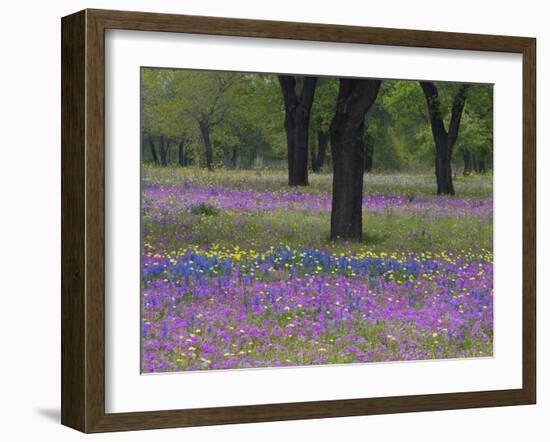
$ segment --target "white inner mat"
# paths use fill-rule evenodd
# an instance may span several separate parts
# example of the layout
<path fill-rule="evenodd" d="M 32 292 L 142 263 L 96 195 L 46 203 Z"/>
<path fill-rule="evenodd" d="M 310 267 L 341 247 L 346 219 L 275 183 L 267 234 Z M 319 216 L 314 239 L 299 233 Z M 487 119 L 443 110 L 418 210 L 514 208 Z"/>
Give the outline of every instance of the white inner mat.
<path fill-rule="evenodd" d="M 106 409 L 107 413 L 255 404 L 521 388 L 522 250 L 522 174 L 522 74 L 521 55 L 466 51 L 404 48 L 360 45 L 112 30 L 106 31 L 106 381 Z M 387 78 L 439 80 L 495 83 L 494 89 L 495 313 L 495 345 L 494 358 L 338 365 L 260 369 L 185 372 L 168 374 L 140 375 L 140 66 Z"/>

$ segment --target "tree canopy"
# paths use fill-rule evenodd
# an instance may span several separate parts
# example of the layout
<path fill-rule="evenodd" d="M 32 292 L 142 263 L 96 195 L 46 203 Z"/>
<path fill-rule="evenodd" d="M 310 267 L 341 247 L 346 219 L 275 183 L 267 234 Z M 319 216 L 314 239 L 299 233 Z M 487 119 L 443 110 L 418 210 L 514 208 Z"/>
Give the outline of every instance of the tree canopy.
<path fill-rule="evenodd" d="M 287 135 L 285 131 L 285 105 L 278 77 L 273 74 L 264 74 L 148 68 L 142 68 L 141 78 L 143 158 L 145 162 L 178 163 L 177 146 L 185 150 L 185 164 L 211 168 L 255 168 L 268 166 L 283 169 L 287 167 Z M 366 150 L 367 171 L 371 168 L 376 171 L 432 172 L 436 156 L 429 112 L 420 82 L 411 80 L 383 80 L 375 102 L 366 116 L 364 133 Z M 484 173 L 492 170 L 493 144 L 492 134 L 493 118 L 493 85 L 478 84 L 468 86 L 460 127 L 451 157 L 453 173 Z M 329 128 L 335 113 L 339 82 L 338 78 L 320 77 L 317 81 L 309 118 L 308 167 L 315 172 L 329 171 L 332 160 L 329 144 Z M 453 101 L 461 85 L 448 82 L 433 82 L 438 94 L 443 124 L 447 131 L 450 127 Z M 296 85 L 305 83 L 297 77 Z"/>

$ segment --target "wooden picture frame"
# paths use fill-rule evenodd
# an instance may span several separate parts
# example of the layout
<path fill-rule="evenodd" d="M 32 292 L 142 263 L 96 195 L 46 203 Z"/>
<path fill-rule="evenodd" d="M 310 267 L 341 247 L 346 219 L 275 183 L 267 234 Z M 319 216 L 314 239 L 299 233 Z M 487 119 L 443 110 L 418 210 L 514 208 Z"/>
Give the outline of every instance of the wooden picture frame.
<path fill-rule="evenodd" d="M 86 10 L 62 18 L 62 367 L 62 424 L 84 432 L 97 432 L 333 417 L 530 404 L 534 404 L 536 396 L 536 313 L 535 301 L 536 267 L 536 73 L 535 68 L 536 42 L 533 38 L 314 24 L 100 10 Z M 298 40 L 500 52 L 521 54 L 523 58 L 523 349 L 522 357 L 523 385 L 519 389 L 307 402 L 109 414 L 105 412 L 105 237 L 105 29 L 152 31 Z"/>

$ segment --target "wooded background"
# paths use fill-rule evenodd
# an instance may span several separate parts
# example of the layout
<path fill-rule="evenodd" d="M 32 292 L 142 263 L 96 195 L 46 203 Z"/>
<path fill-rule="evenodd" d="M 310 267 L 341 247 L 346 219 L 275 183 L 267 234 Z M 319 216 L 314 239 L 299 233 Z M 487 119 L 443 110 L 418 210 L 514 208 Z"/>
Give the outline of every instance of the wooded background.
<path fill-rule="evenodd" d="M 330 126 L 335 115 L 340 83 L 339 79 L 324 77 L 304 77 L 283 75 L 143 68 L 141 79 L 143 161 L 185 166 L 192 165 L 213 169 L 221 167 L 245 169 L 262 167 L 285 168 L 289 166 L 288 145 L 285 129 L 298 130 L 303 157 L 301 167 L 317 173 L 331 171 Z M 364 167 L 366 171 L 397 172 L 424 172 L 433 170 L 436 152 L 427 97 L 430 96 L 445 127 L 457 131 L 456 142 L 452 151 L 453 173 L 490 172 L 492 168 L 493 85 L 466 85 L 444 82 L 425 83 L 409 80 L 382 80 L 374 102 L 364 117 Z M 450 128 L 454 99 L 464 100 L 459 127 Z M 285 119 L 285 108 L 292 121 L 298 119 L 298 127 L 293 129 Z M 293 107 L 301 114 L 302 122 L 292 112 Z M 305 184 L 303 178 L 296 184 Z"/>

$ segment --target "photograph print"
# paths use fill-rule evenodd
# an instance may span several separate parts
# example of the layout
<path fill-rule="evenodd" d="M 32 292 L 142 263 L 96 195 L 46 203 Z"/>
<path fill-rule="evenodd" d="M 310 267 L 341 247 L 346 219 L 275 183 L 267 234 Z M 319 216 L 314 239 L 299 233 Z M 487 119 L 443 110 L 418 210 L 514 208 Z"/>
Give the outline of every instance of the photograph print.
<path fill-rule="evenodd" d="M 493 357 L 493 85 L 487 84 L 253 73 L 141 67 L 141 373 L 152 373 L 435 360 Z"/>

